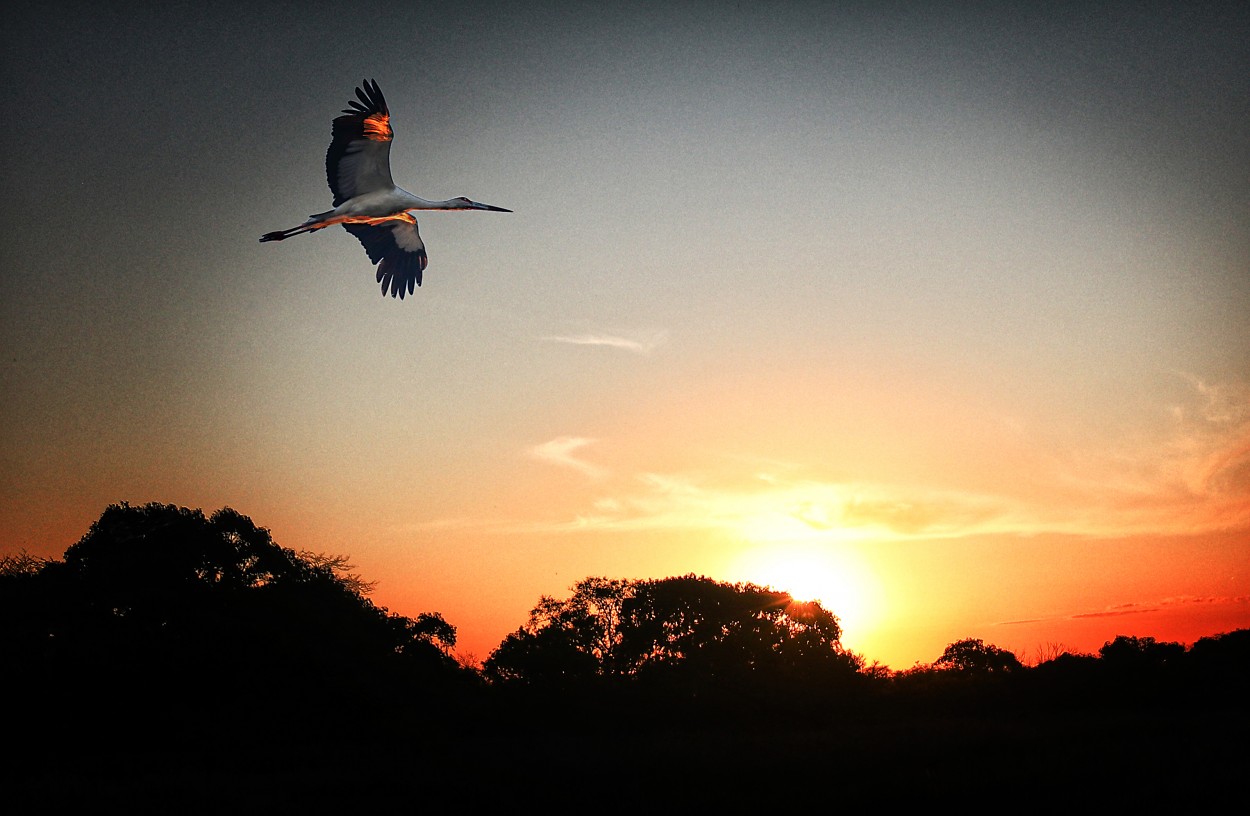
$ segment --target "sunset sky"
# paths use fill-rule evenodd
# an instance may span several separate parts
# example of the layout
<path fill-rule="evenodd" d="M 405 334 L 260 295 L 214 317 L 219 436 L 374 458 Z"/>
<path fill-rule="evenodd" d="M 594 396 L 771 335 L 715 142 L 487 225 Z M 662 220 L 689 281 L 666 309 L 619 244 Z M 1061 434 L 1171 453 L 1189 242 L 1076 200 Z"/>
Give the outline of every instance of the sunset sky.
<path fill-rule="evenodd" d="M 956 639 L 977 636 L 1030 660 L 1056 645 L 1089 652 L 1120 633 L 1186 641 L 1250 624 L 1250 3 L 623 3 L 606 12 L 575 3 L 458 3 L 120 4 L 47 2 L 9 9 L 3 29 L 3 239 L 0 260 L 0 552 L 60 556 L 112 502 L 238 509 L 291 549 L 349 554 L 380 604 L 405 615 L 437 610 L 459 629 L 461 652 L 483 660 L 539 599 L 590 575 L 640 579 L 694 573 L 817 597 L 842 619 L 846 646 L 896 669 L 934 660 Z M 430 259 L 423 286 L 404 302 L 381 297 L 362 247 L 338 227 L 273 245 L 256 239 L 331 207 L 323 164 L 331 123 L 363 78 L 376 78 L 390 104 L 395 181 L 426 199 L 464 196 L 515 211 L 418 214 Z"/>

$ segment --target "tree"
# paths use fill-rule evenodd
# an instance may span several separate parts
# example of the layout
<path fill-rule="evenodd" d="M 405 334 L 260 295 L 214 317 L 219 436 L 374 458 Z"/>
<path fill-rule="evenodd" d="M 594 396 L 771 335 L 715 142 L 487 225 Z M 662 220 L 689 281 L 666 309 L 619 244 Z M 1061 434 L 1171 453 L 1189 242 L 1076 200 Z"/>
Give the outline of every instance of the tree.
<path fill-rule="evenodd" d="M 48 560 L 30 554 L 23 549 L 20 553 L 0 556 L 0 579 L 32 576 L 37 575 Z"/>
<path fill-rule="evenodd" d="M 706 681 L 753 676 L 777 679 L 785 676 L 812 679 L 854 674 L 862 661 L 841 649 L 838 618 L 816 603 L 797 603 L 787 594 L 749 584 L 728 584 L 693 575 L 656 580 L 628 581 L 588 578 L 574 585 L 572 596 L 564 601 L 544 596 L 532 611 L 525 626 L 507 637 L 483 665 L 488 679 L 545 683 L 607 678 L 672 679 L 678 676 Z"/>
<path fill-rule="evenodd" d="M 985 643 L 980 639 L 969 638 L 949 644 L 943 653 L 934 664 L 935 668 L 967 674 L 1000 674 L 1020 671 L 1023 667 L 1014 653 Z"/>
<path fill-rule="evenodd" d="M 1155 638 L 1119 635 L 1112 641 L 1105 642 L 1098 652 L 1106 666 L 1116 670 L 1137 671 L 1148 671 L 1161 668 L 1166 665 L 1174 665 L 1185 655 L 1185 648 L 1182 644 L 1174 642 L 1157 642 Z"/>
<path fill-rule="evenodd" d="M 1205 699 L 1222 700 L 1244 700 L 1244 685 L 1250 673 L 1250 629 L 1241 629 L 1219 635 L 1199 638 L 1185 655 L 1185 666 L 1194 691 Z"/>
<path fill-rule="evenodd" d="M 228 507 L 211 514 L 170 505 L 151 504 L 138 506 L 110 505 L 79 541 L 67 549 L 63 561 L 6 564 L 0 579 L 5 590 L 0 601 L 0 645 L 6 658 L 27 671 L 36 685 L 41 677 L 57 684 L 89 677 L 103 694 L 190 695 L 236 704 L 266 685 L 287 689 L 288 696 L 309 699 L 370 689 L 374 677 L 429 679 L 465 674 L 450 655 L 456 629 L 434 612 L 409 619 L 372 604 L 362 593 L 371 586 L 353 574 L 345 556 L 303 556 L 277 545 L 267 531 Z"/>
<path fill-rule="evenodd" d="M 487 678 L 498 681 L 517 681 L 561 684 L 609 675 L 618 671 L 616 653 L 621 637 L 620 627 L 623 603 L 633 590 L 629 582 L 589 576 L 572 587 L 573 593 L 566 601 L 543 596 L 530 613 L 526 624 L 506 638 L 484 663 L 483 669 Z"/>
<path fill-rule="evenodd" d="M 677 667 L 707 679 L 745 675 L 756 672 L 776 675 L 846 669 L 846 657 L 840 646 L 841 629 L 835 616 L 816 603 L 797 603 L 788 594 L 750 584 L 730 584 L 692 575 L 637 583 L 625 607 L 623 659 L 633 672 L 645 674 Z"/>

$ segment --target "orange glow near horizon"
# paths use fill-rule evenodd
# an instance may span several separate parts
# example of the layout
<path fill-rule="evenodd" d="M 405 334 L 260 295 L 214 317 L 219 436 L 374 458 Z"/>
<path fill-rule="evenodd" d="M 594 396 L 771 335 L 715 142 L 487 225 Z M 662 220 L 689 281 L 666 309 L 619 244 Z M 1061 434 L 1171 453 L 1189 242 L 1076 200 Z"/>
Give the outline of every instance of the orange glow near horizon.
<path fill-rule="evenodd" d="M 227 503 L 272 530 L 281 547 L 348 555 L 364 578 L 378 581 L 374 601 L 402 615 L 438 612 L 459 629 L 459 651 L 483 659 L 522 623 L 542 594 L 565 598 L 575 582 L 590 575 L 641 580 L 695 573 L 718 580 L 766 585 L 821 604 L 840 619 L 845 647 L 898 670 L 936 659 L 949 642 L 976 636 L 1031 661 L 1055 646 L 1091 653 L 1120 633 L 1186 642 L 1250 625 L 1250 548 L 1245 478 L 1249 407 L 1243 390 L 1224 388 L 1220 399 L 1182 404 L 1156 438 L 1131 449 L 1087 443 L 1065 450 L 1045 437 L 1036 442 L 1008 422 L 988 423 L 980 445 L 972 435 L 954 434 L 946 441 L 924 425 L 947 415 L 930 403 L 910 425 L 901 414 L 890 435 L 839 417 L 840 434 L 829 434 L 815 409 L 773 387 L 768 410 L 652 411 L 659 398 L 641 408 L 649 423 L 628 412 L 587 436 L 534 436 L 502 457 L 454 448 L 414 463 L 405 456 L 404 437 L 376 444 L 362 431 L 360 448 L 305 451 L 294 435 L 289 442 L 309 464 L 291 484 L 240 490 L 220 470 L 187 467 L 159 499 L 211 511 Z M 51 493 L 34 505 L 59 508 L 60 516 L 11 539 L 11 547 L 58 558 L 112 500 L 147 501 L 159 480 L 136 473 L 69 513 Z M 724 405 L 730 397 L 714 388 L 690 405 Z M 422 503 L 394 502 L 394 483 Z M 261 448 L 258 459 L 270 468 L 275 452 Z M 914 458 L 900 457 L 901 440 L 910 440 Z M 985 475 L 997 463 L 1005 463 L 997 481 Z M 685 401 L 692 395 L 680 389 L 666 400 Z M 872 403 L 894 410 L 889 396 Z"/>
<path fill-rule="evenodd" d="M 882 611 L 879 580 L 850 549 L 840 546 L 822 546 L 818 544 L 791 542 L 744 550 L 725 571 L 736 581 L 747 581 L 790 593 L 797 601 L 816 601 L 837 616 L 845 633 L 853 633 L 852 640 L 861 640 L 875 629 Z"/>

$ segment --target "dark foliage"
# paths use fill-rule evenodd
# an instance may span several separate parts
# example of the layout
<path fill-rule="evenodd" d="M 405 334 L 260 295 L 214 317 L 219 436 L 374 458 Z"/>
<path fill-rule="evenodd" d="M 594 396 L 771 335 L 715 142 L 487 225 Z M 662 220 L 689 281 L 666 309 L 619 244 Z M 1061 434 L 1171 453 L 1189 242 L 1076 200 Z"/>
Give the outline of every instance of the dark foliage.
<path fill-rule="evenodd" d="M 89 802 L 93 807 L 162 812 L 345 812 L 471 803 L 515 809 L 528 801 L 559 810 L 588 808 L 790 807 L 803 803 L 878 805 L 885 801 L 925 804 L 976 793 L 986 801 L 1014 801 L 1031 790 L 1053 790 L 1116 807 L 1203 809 L 1241 795 L 1250 713 L 1244 689 L 1250 666 L 1250 629 L 1204 638 L 1192 646 L 1119 636 L 1094 655 L 1065 654 L 1027 668 L 1010 652 L 972 638 L 951 643 L 932 665 L 891 673 L 843 649 L 836 615 L 772 589 L 693 576 L 635 581 L 586 578 L 565 599 L 541 598 L 526 622 L 489 656 L 480 677 L 451 659 L 456 630 L 436 612 L 405 618 L 374 605 L 344 557 L 298 553 L 277 546 L 266 531 L 227 507 L 211 515 L 165 505 L 111 506 L 60 562 L 17 555 L 0 559 L 0 659 L 7 745 L 16 749 L 0 780 L 16 812 Z"/>
<path fill-rule="evenodd" d="M 998 674 L 1020 671 L 1023 667 L 1014 653 L 991 645 L 987 645 L 980 639 L 966 639 L 949 644 L 933 666 L 971 675 Z"/>
<path fill-rule="evenodd" d="M 544 596 L 532 611 L 526 625 L 508 637 L 484 664 L 487 679 L 549 688 L 628 683 L 682 697 L 708 697 L 750 689 L 809 686 L 855 680 L 863 661 L 840 647 L 841 629 L 835 616 L 816 603 L 797 603 L 787 594 L 749 584 L 730 584 L 692 575 L 658 580 L 623 581 L 589 577 L 574 586 L 572 595 L 563 601 Z"/>
<path fill-rule="evenodd" d="M 357 728 L 360 713 L 414 693 L 418 688 L 453 687 L 468 678 L 446 651 L 454 644 L 454 629 L 435 613 L 409 619 L 375 606 L 329 566 L 340 561 L 315 563 L 275 544 L 266 530 L 227 507 L 206 518 L 199 510 L 152 504 L 139 507 L 111 506 L 62 560 L 0 572 L 0 646 L 7 666 L 6 691 L 52 722 L 102 733 L 135 733 L 153 728 L 165 735 L 181 730 L 201 735 L 233 728 L 251 728 L 261 735 L 272 723 L 295 729 Z"/>

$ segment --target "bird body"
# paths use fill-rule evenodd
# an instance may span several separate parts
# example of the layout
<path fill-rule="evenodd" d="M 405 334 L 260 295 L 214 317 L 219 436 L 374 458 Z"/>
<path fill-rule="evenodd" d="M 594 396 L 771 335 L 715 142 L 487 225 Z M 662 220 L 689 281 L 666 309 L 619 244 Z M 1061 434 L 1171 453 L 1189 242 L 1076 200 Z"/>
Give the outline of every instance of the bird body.
<path fill-rule="evenodd" d="M 376 82 L 366 81 L 355 91 L 360 100 L 350 100 L 349 107 L 333 121 L 332 140 L 326 156 L 327 179 L 334 197 L 332 210 L 312 215 L 303 223 L 293 228 L 267 233 L 260 238 L 261 242 L 280 241 L 292 236 L 340 224 L 362 243 L 371 262 L 378 266 L 377 277 L 383 293 L 402 299 L 419 285 L 429 260 L 412 210 L 476 210 L 512 212 L 506 209 L 479 203 L 463 197 L 437 201 L 423 199 L 395 185 L 390 172 L 389 153 L 393 135 L 389 122 L 389 110 Z"/>

